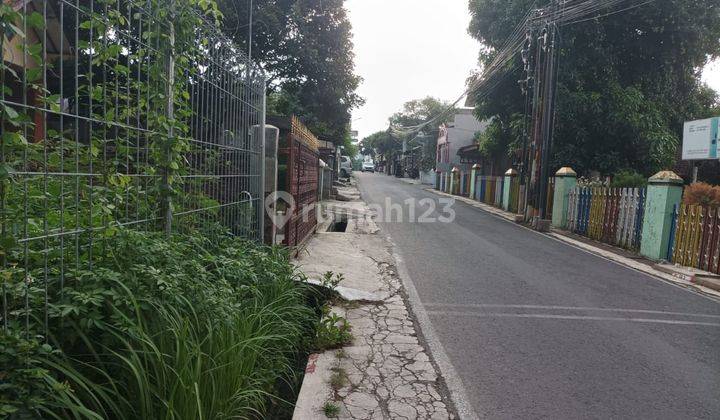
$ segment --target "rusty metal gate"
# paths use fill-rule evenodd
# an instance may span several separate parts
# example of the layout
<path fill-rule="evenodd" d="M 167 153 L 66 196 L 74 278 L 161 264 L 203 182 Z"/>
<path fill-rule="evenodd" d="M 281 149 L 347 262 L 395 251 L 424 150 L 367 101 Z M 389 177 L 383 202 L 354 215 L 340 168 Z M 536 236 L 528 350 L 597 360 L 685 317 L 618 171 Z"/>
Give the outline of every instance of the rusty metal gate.
<path fill-rule="evenodd" d="M 279 151 L 279 158 L 282 169 L 279 182 L 279 186 L 284 186 L 286 192 L 292 196 L 293 204 L 287 208 L 287 221 L 284 227 L 284 237 L 283 244 L 290 247 L 296 247 L 302 245 L 314 232 L 317 225 L 317 213 L 319 150 L 319 140 L 295 117 L 290 118 L 289 130 L 284 130 Z"/>

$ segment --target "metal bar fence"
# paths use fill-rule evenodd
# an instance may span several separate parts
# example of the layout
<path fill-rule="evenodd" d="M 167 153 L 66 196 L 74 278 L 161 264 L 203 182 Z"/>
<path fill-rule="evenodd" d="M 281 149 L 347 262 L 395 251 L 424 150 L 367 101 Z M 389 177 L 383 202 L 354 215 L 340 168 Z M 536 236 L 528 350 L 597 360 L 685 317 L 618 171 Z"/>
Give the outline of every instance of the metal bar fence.
<path fill-rule="evenodd" d="M 450 194 L 456 195 L 460 195 L 460 187 L 461 187 L 460 183 L 461 175 L 459 171 L 452 171 L 454 172 L 450 172 L 450 176 L 452 179 L 450 183 L 450 185 L 451 189 Z"/>
<path fill-rule="evenodd" d="M 512 177 L 511 180 L 510 192 L 509 207 L 509 211 L 513 213 L 518 213 L 520 196 L 520 181 L 519 177 Z"/>
<path fill-rule="evenodd" d="M 668 259 L 674 263 L 711 272 L 720 275 L 720 207 L 707 207 L 683 204 L 676 208 L 673 217 L 675 224 L 668 255 Z"/>
<path fill-rule="evenodd" d="M 633 250 L 639 250 L 642 232 L 642 224 L 644 219 L 646 190 L 642 189 L 594 187 L 577 187 L 570 192 L 567 216 L 567 229 L 573 232 L 599 241 Z"/>
<path fill-rule="evenodd" d="M 548 184 L 546 200 L 545 219 L 552 219 L 554 201 L 555 181 L 555 177 L 550 177 L 548 180 Z"/>
<path fill-rule="evenodd" d="M 476 181 L 476 200 L 483 203 L 486 191 L 486 182 L 485 182 L 483 177 L 481 176 L 477 176 Z"/>
<path fill-rule="evenodd" d="M 503 196 L 504 178 L 505 177 L 497 177 L 495 183 L 496 183 L 495 188 L 495 193 L 494 206 L 498 207 L 502 207 Z"/>
<path fill-rule="evenodd" d="M 666 255 L 666 261 L 673 261 L 673 255 L 675 247 L 675 243 L 677 231 L 678 224 L 679 206 L 674 204 L 673 211 L 671 221 L 671 228 Z"/>
<path fill-rule="evenodd" d="M 265 80 L 244 54 L 189 2 L 150 2 L 143 0 L 34 0 L 13 3 L 18 31 L 6 34 L 2 41 L 3 61 L 0 76 L 4 88 L 0 91 L 2 142 L 0 153 L 0 206 L 2 249 L 2 324 L 5 331 L 11 323 L 22 323 L 26 332 L 48 333 L 48 305 L 63 295 L 64 284 L 92 271 L 94 262 L 105 255 L 118 228 L 175 232 L 220 228 L 257 241 L 262 237 L 262 126 Z"/>
<path fill-rule="evenodd" d="M 485 203 L 489 205 L 494 205 L 494 203 L 497 186 L 496 181 L 494 177 L 489 177 L 486 179 L 487 185 L 487 190 L 485 199 Z"/>
<path fill-rule="evenodd" d="M 503 195 L 504 177 L 492 176 L 476 176 L 476 182 L 475 197 L 471 197 L 475 200 L 486 204 L 498 207 L 502 207 Z"/>

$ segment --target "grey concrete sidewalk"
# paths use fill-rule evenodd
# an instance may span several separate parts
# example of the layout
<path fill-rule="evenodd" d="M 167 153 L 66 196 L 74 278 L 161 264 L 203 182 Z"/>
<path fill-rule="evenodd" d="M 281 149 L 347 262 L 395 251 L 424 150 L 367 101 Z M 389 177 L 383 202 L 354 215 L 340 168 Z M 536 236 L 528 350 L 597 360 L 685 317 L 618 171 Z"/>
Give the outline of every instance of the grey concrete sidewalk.
<path fill-rule="evenodd" d="M 345 275 L 340 285 L 347 296 L 360 296 L 360 301 L 342 303 L 333 308 L 333 312 L 345 317 L 352 326 L 353 342 L 345 348 L 311 355 L 293 418 L 301 420 L 324 418 L 327 414 L 344 419 L 444 419 L 455 418 L 437 369 L 418 336 L 414 320 L 409 310 L 388 241 L 378 230 L 366 205 L 362 201 L 324 203 L 328 212 L 349 215 L 347 232 L 319 232 L 298 257 L 297 263 L 310 279 L 319 279 L 328 271 Z"/>

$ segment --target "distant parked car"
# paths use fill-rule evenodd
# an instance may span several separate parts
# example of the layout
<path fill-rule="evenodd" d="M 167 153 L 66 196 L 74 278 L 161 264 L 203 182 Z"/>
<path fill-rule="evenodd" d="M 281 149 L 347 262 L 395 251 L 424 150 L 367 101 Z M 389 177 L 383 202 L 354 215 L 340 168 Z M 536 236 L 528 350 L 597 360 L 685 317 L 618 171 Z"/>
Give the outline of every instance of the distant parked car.
<path fill-rule="evenodd" d="M 370 172 L 374 173 L 375 171 L 375 166 L 373 162 L 365 162 L 362 164 L 361 171 L 362 172 Z"/>
<path fill-rule="evenodd" d="M 352 162 L 349 156 L 343 156 L 341 157 L 340 168 L 340 177 L 343 178 L 349 178 L 353 171 L 352 166 Z"/>

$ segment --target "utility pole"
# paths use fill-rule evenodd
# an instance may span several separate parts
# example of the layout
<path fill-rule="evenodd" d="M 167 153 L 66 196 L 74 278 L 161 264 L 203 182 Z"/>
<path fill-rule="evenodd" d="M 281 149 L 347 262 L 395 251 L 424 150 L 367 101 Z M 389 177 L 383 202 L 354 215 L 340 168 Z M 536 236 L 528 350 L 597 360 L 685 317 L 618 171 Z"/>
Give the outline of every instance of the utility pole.
<path fill-rule="evenodd" d="M 546 28 L 539 27 L 533 34 L 534 48 L 533 84 L 532 99 L 530 109 L 531 114 L 530 133 L 530 144 L 528 150 L 527 176 L 528 180 L 526 189 L 525 216 L 528 221 L 537 215 L 538 203 L 539 175 L 541 143 L 542 145 L 540 122 L 544 111 L 542 90 L 545 86 L 544 71 L 542 64 L 544 61 L 544 42 L 546 34 Z"/>
<path fill-rule="evenodd" d="M 550 163 L 552 147 L 552 142 L 555 108 L 556 74 L 556 47 L 557 25 L 551 22 L 547 27 L 545 44 L 546 43 L 545 83 L 544 87 L 542 131 L 542 141 L 540 173 L 540 184 L 538 201 L 539 219 L 547 219 L 546 209 L 548 190 L 549 167 Z"/>
<path fill-rule="evenodd" d="M 531 92 L 534 92 L 535 81 L 534 74 L 534 64 L 533 60 L 535 31 L 534 28 L 528 28 L 524 47 L 521 53 L 525 75 L 525 79 L 519 81 L 520 86 L 525 99 L 523 119 L 523 145 L 520 158 L 517 164 L 519 171 L 520 188 L 519 195 L 518 212 L 526 208 L 530 181 L 529 178 L 529 171 L 531 156 L 529 149 L 531 140 L 530 127 L 532 120 L 531 114 L 533 107 Z"/>
<path fill-rule="evenodd" d="M 538 218 L 542 220 L 547 218 L 547 206 L 548 182 L 552 152 L 552 140 L 554 129 L 555 101 L 557 77 L 557 26 L 553 18 L 560 6 L 560 0 L 556 0 L 550 10 L 542 9 L 546 17 L 540 27 L 536 29 L 539 33 L 532 35 L 531 42 L 534 42 L 534 62 L 530 63 L 528 58 L 528 80 L 532 80 L 533 94 L 531 105 L 532 109 L 530 143 L 527 152 L 527 163 L 523 169 L 526 173 L 526 207 L 525 214 L 527 219 Z M 534 67 L 534 71 L 531 77 L 529 68 Z"/>

